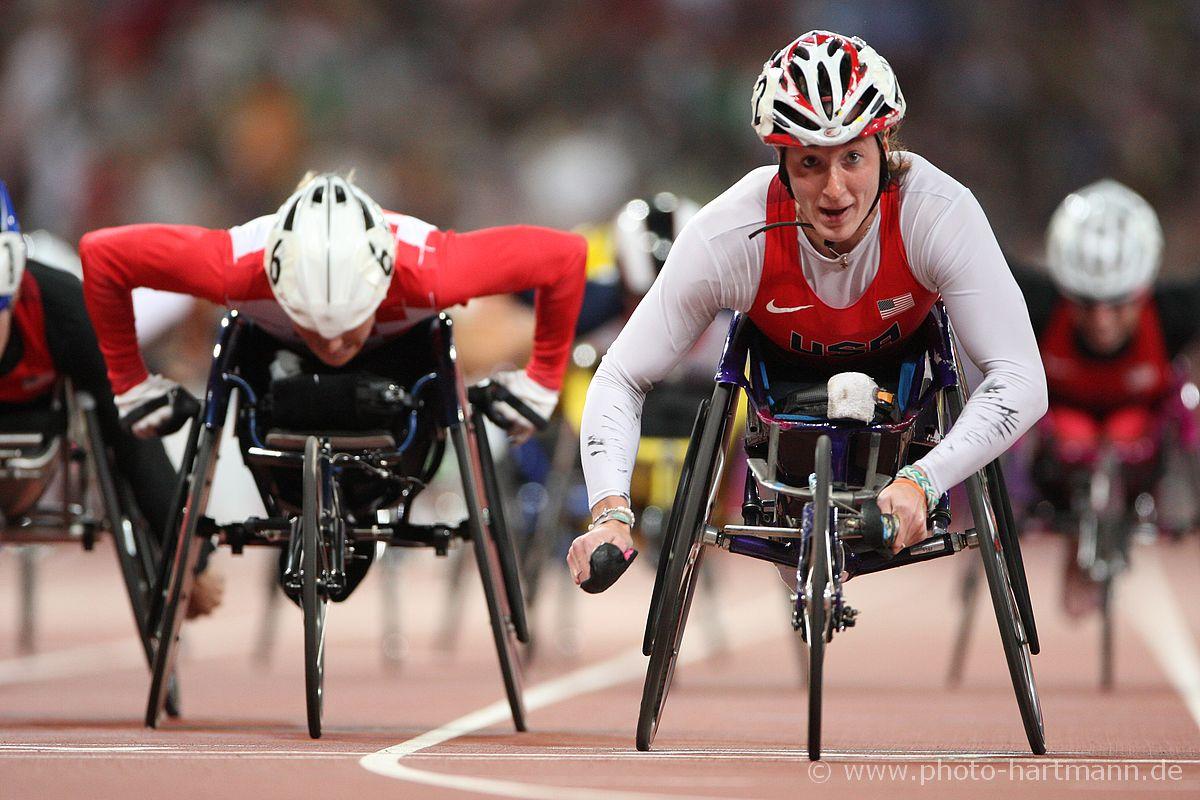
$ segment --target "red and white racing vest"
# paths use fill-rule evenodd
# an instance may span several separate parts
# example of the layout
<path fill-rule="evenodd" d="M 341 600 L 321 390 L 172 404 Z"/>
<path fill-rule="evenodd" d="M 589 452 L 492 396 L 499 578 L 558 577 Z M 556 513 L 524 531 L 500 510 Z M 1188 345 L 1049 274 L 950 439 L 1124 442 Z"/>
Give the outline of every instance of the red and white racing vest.
<path fill-rule="evenodd" d="M 1154 403 L 1162 399 L 1172 386 L 1172 369 L 1157 310 L 1152 302 L 1146 303 L 1129 345 L 1115 358 L 1093 359 L 1081 348 L 1073 328 L 1066 300 L 1058 303 L 1045 330 L 1039 338 L 1051 406 L 1062 404 L 1094 412 L 1107 412 L 1124 406 Z"/>
<path fill-rule="evenodd" d="M 899 187 L 893 183 L 880 197 L 879 267 L 874 278 L 858 301 L 845 308 L 834 308 L 824 303 L 805 279 L 799 259 L 797 229 L 791 225 L 767 229 L 763 271 L 749 317 L 772 342 L 785 350 L 809 359 L 848 358 L 874 356 L 907 339 L 919 328 L 940 295 L 923 287 L 914 277 L 908 263 L 899 225 Z M 766 206 L 766 223 L 795 222 L 796 216 L 795 202 L 777 176 L 769 184 Z"/>
<path fill-rule="evenodd" d="M 45 318 L 39 286 L 31 273 L 27 270 L 22 277 L 18 298 L 12 309 L 12 330 L 19 332 L 24 350 L 21 360 L 11 371 L 0 377 L 0 402 L 18 404 L 30 402 L 47 393 L 54 385 L 58 375 L 50 353 L 46 337 Z"/>

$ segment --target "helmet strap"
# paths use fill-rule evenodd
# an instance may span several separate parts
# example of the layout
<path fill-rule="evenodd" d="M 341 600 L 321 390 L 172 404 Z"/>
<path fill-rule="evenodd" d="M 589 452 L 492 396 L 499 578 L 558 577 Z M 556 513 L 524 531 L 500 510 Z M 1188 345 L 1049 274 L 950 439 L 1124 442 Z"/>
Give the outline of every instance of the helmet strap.
<path fill-rule="evenodd" d="M 790 184 L 790 177 L 786 169 L 785 160 L 785 147 L 776 147 L 779 162 L 778 171 L 778 175 L 779 179 L 792 199 L 795 200 L 794 193 Z"/>
<path fill-rule="evenodd" d="M 879 202 L 883 192 L 885 191 L 891 179 L 888 149 L 884 135 L 880 132 L 875 134 L 875 138 L 880 148 L 880 177 L 879 184 L 876 196 L 864 220 L 869 219 Z"/>
<path fill-rule="evenodd" d="M 891 179 L 887 142 L 882 131 L 873 135 L 880 148 L 880 179 L 876 195 L 860 226 L 868 223 Z M 779 159 L 778 176 L 794 203 L 795 197 L 786 168 L 784 147 L 776 147 Z M 759 234 L 774 228 L 790 225 L 802 228 L 813 228 L 813 224 L 797 220 L 793 222 L 782 222 L 766 225 L 751 233 L 748 238 L 752 239 Z M 824 241 L 824 246 L 831 252 L 838 253 L 835 247 L 836 242 Z"/>

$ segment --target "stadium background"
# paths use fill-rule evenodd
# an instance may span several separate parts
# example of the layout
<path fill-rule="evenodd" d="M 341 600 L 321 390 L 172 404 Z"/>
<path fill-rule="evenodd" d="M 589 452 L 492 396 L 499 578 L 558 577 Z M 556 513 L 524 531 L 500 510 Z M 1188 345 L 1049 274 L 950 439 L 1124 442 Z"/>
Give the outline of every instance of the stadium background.
<path fill-rule="evenodd" d="M 945 1 L 774 2 L 766 0 L 601 0 L 549 2 L 506 0 L 227 2 L 192 0 L 17 0 L 6 4 L 0 36 L 0 167 L 28 227 L 44 227 L 72 241 L 88 229 L 140 220 L 228 226 L 273 210 L 307 168 L 356 168 L 359 181 L 385 205 L 446 227 L 467 228 L 520 221 L 566 226 L 603 219 L 633 194 L 669 189 L 708 201 L 748 170 L 773 158 L 747 125 L 750 86 L 767 54 L 814 26 L 861 35 L 893 63 L 909 105 L 903 140 L 975 191 L 1006 249 L 1029 261 L 1039 259 L 1042 230 L 1054 206 L 1068 191 L 1106 175 L 1128 183 L 1157 206 L 1167 234 L 1166 274 L 1190 269 L 1200 248 L 1200 165 L 1200 94 L 1189 77 L 1200 74 L 1200 2 L 992 2 L 967 4 Z"/>
<path fill-rule="evenodd" d="M 1104 176 L 1127 182 L 1157 206 L 1166 233 L 1165 274 L 1195 274 L 1200 250 L 1200 90 L 1200 2 L 1044 2 L 673 0 L 518 2 L 514 0 L 202 2 L 198 0 L 0 0 L 0 178 L 8 182 L 26 229 L 44 228 L 71 242 L 94 227 L 151 220 L 226 227 L 274 210 L 307 169 L 349 169 L 384 206 L 459 230 L 521 221 L 567 227 L 607 220 L 628 197 L 669 189 L 705 202 L 772 156 L 748 126 L 750 87 L 766 56 L 805 30 L 820 27 L 861 35 L 892 62 L 910 106 L 902 138 L 977 194 L 1006 250 L 1025 263 L 1040 262 L 1044 225 L 1065 193 Z M 109 556 L 60 547 L 40 563 L 37 653 L 18 653 L 15 550 L 0 551 L 0 797 L 156 797 L 209 799 L 216 785 L 232 796 L 462 797 L 453 780 L 516 781 L 525 797 L 702 795 L 780 797 L 819 788 L 802 748 L 806 702 L 784 596 L 771 568 L 734 557 L 709 559 L 721 582 L 701 589 L 657 755 L 632 751 L 645 661 L 637 655 L 654 566 L 645 556 L 613 590 L 588 599 L 553 571 L 534 615 L 541 648 L 527 672 L 529 688 L 574 681 L 573 689 L 531 713 L 531 733 L 514 735 L 507 718 L 479 719 L 502 691 L 475 580 L 461 594 L 447 578 L 452 565 L 427 553 L 380 565 L 330 626 L 325 739 L 304 736 L 301 616 L 274 590 L 275 552 L 214 556 L 229 580 L 225 604 L 215 617 L 190 627 L 183 663 L 186 717 L 151 732 L 140 725 L 148 678 Z M 1061 542 L 1041 536 L 1025 552 L 1045 649 L 1035 662 L 1052 758 L 1016 763 L 1180 766 L 1182 781 L 1087 783 L 1072 779 L 1021 785 L 1024 796 L 1058 797 L 1095 788 L 1123 797 L 1150 790 L 1200 797 L 1200 603 L 1196 603 L 1200 552 L 1193 537 L 1140 545 L 1119 606 L 1117 692 L 1097 690 L 1098 621 L 1070 619 L 1059 607 Z M 828 661 L 826 738 L 842 765 L 1002 764 L 1027 752 L 988 602 L 980 601 L 962 687 L 948 691 L 944 677 L 960 615 L 963 556 L 854 582 L 849 593 L 865 614 L 859 632 L 838 639 Z M 205 375 L 215 310 L 203 305 L 148 352 L 153 362 L 192 384 Z M 258 498 L 227 452 L 213 494 L 244 518 Z M 902 779 L 863 782 L 837 772 L 829 785 L 854 797 L 905 797 Z M 1011 797 L 1011 785 L 943 781 L 919 797 Z M 428 736 L 468 713 L 476 726 L 434 746 Z M 578 675 L 615 674 L 607 688 L 580 688 Z M 511 340 L 490 316 L 488 338 Z"/>

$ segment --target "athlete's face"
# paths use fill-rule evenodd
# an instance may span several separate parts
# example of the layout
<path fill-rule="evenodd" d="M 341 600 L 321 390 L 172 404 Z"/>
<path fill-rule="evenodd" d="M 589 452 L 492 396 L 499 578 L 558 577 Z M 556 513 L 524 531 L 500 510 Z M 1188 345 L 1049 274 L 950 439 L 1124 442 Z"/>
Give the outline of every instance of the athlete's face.
<path fill-rule="evenodd" d="M 814 244 L 821 245 L 826 241 L 840 244 L 843 252 L 854 245 L 865 233 L 864 222 L 871 210 L 879 188 L 881 150 L 875 138 L 867 138 L 832 147 L 811 146 L 783 148 L 783 155 L 796 203 L 799 221 L 810 223 L 813 228 L 805 230 Z"/>
<path fill-rule="evenodd" d="M 357 327 L 337 337 L 326 339 L 314 331 L 294 325 L 294 329 L 309 348 L 322 362 L 335 367 L 343 366 L 360 352 L 369 336 L 375 321 L 374 314 Z"/>
<path fill-rule="evenodd" d="M 1126 345 L 1133 336 L 1145 303 L 1145 295 L 1140 295 L 1123 301 L 1107 303 L 1088 303 L 1072 301 L 1070 307 L 1074 328 L 1090 350 L 1101 356 L 1112 355 Z"/>

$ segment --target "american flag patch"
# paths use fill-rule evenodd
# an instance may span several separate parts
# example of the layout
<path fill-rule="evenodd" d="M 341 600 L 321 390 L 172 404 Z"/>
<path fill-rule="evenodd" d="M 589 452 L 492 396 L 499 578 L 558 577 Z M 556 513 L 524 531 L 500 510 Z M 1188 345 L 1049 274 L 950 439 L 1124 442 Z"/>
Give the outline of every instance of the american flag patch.
<path fill-rule="evenodd" d="M 914 301 L 911 293 L 905 293 L 903 295 L 883 300 L 877 301 L 877 307 L 880 314 L 881 318 L 885 320 L 902 313 L 914 307 Z"/>

